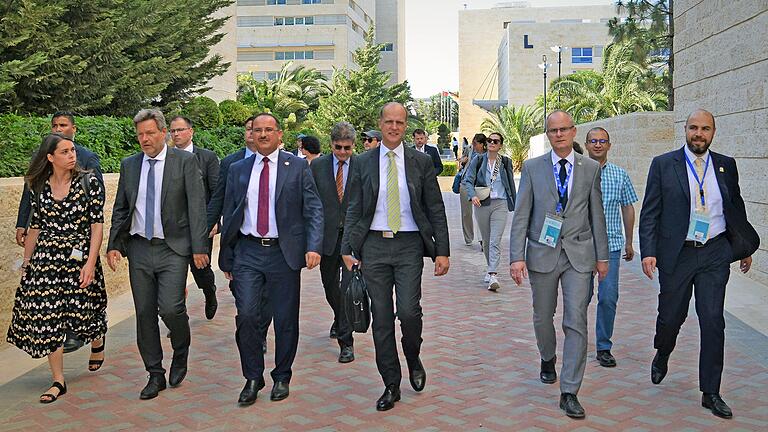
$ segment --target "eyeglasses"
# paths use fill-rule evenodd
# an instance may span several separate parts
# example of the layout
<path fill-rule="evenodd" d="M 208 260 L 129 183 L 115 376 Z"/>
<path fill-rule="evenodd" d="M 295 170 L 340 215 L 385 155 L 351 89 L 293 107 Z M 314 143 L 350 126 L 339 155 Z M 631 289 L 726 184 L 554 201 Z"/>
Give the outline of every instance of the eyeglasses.
<path fill-rule="evenodd" d="M 594 144 L 598 143 L 603 144 L 609 143 L 609 140 L 605 139 L 591 139 L 590 138 L 589 143 Z"/>
<path fill-rule="evenodd" d="M 500 144 L 503 142 L 499 139 L 487 139 L 486 142 L 488 144 Z"/>
<path fill-rule="evenodd" d="M 347 146 L 343 146 L 338 144 L 335 144 L 334 147 L 337 150 L 341 150 L 348 151 L 352 150 L 352 146 L 351 145 Z"/>
<path fill-rule="evenodd" d="M 188 130 L 192 129 L 188 127 L 184 128 L 181 128 L 171 129 L 168 131 L 172 134 L 180 133 L 187 130 Z"/>
<path fill-rule="evenodd" d="M 270 134 L 275 132 L 278 130 L 273 128 L 268 127 L 266 128 L 253 128 L 252 131 L 254 133 L 259 134 L 263 132 L 267 134 Z"/>
<path fill-rule="evenodd" d="M 367 137 L 363 139 L 365 140 L 364 141 L 369 143 L 374 142 L 372 141 L 376 138 Z"/>
<path fill-rule="evenodd" d="M 549 134 L 553 134 L 554 135 L 558 133 L 564 134 L 574 128 L 574 126 L 568 126 L 570 127 L 550 128 L 545 131 Z"/>

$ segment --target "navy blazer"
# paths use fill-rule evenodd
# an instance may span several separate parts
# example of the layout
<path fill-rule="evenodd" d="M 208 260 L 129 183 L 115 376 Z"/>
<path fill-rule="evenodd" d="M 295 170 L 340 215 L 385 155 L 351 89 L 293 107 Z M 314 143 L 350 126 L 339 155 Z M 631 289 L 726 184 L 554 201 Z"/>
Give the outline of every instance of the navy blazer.
<path fill-rule="evenodd" d="M 427 144 L 425 144 L 425 153 L 430 156 L 435 173 L 434 174 L 435 176 L 439 176 L 443 170 L 443 166 L 442 161 L 440 157 L 438 149 Z M 415 149 L 415 145 L 414 148 L 418 153 L 419 151 Z"/>
<path fill-rule="evenodd" d="M 473 158 L 470 162 L 461 183 L 467 191 L 468 200 L 471 200 L 475 195 L 475 186 L 488 187 L 487 169 L 483 169 L 488 165 L 488 156 L 486 152 Z M 509 211 L 514 211 L 516 192 L 514 180 L 514 171 L 510 159 L 502 155 L 498 155 L 502 160 L 502 167 L 498 172 L 507 195 L 507 205 Z"/>
<path fill-rule="evenodd" d="M 309 251 L 322 254 L 323 231 L 324 225 L 322 204 L 307 161 L 281 150 L 278 155 L 275 194 L 275 214 L 279 240 L 279 246 L 288 265 L 294 270 L 299 270 L 306 266 L 305 255 Z M 250 178 L 256 158 L 252 156 L 232 164 L 229 168 L 226 181 L 219 263 L 220 270 L 231 273 L 234 259 L 234 248 L 240 236 L 240 230 L 243 224 Z"/>
<path fill-rule="evenodd" d="M 245 147 L 227 156 L 221 160 L 216 185 L 210 198 L 207 205 L 207 224 L 209 233 L 220 220 L 223 211 L 227 177 L 230 166 L 234 163 L 245 159 Z"/>
<path fill-rule="evenodd" d="M 642 208 L 639 221 L 639 233 L 641 257 L 656 257 L 659 270 L 668 273 L 674 271 L 680 253 L 687 236 L 690 214 L 690 191 L 684 149 L 680 149 L 663 154 L 654 158 L 650 166 Z M 734 158 L 710 151 L 711 161 L 722 198 L 724 215 L 726 223 L 726 235 L 735 225 L 747 222 L 745 205 L 740 193 L 737 168 Z"/>

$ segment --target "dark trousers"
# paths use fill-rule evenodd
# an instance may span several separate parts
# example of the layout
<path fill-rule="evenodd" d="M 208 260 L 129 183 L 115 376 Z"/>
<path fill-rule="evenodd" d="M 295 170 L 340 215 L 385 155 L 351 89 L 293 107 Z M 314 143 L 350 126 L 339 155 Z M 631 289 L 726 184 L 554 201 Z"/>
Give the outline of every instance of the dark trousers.
<path fill-rule="evenodd" d="M 194 264 L 194 260 L 190 260 L 189 266 L 195 282 L 199 289 L 206 291 L 207 290 L 215 290 L 215 276 L 210 264 L 202 269 L 198 269 Z M 209 239 L 208 244 L 209 250 L 212 251 L 213 243 L 213 239 Z M 208 254 L 209 262 L 211 257 L 211 253 L 210 252 Z"/>
<path fill-rule="evenodd" d="M 352 274 L 343 263 L 341 256 L 341 231 L 339 233 L 333 255 L 323 255 L 321 258 L 320 268 L 322 283 L 324 288 L 326 299 L 333 311 L 334 315 L 334 321 L 333 326 L 337 328 L 337 339 L 340 346 L 353 346 L 353 340 L 352 329 L 348 321 L 344 307 L 343 301 L 345 292 L 351 279 Z"/>
<path fill-rule="evenodd" d="M 394 238 L 383 238 L 380 232 L 370 231 L 362 248 L 361 258 L 363 274 L 371 300 L 372 326 L 377 366 L 385 385 L 399 385 L 402 377 L 395 337 L 395 305 L 397 316 L 401 325 L 403 351 L 409 366 L 413 365 L 418 358 L 422 341 L 422 310 L 420 305 L 421 293 L 421 279 L 423 267 L 423 242 L 418 232 L 402 232 L 395 234 Z M 393 305 L 393 285 L 396 299 Z"/>
<path fill-rule="evenodd" d="M 701 248 L 685 247 L 681 250 L 676 267 L 672 273 L 659 272 L 660 292 L 654 346 L 662 355 L 668 355 L 673 351 L 679 331 L 687 316 L 691 295 L 695 292 L 695 305 L 700 327 L 701 341 L 699 364 L 700 391 L 707 393 L 719 393 L 723 367 L 725 327 L 723 312 L 726 286 L 729 278 L 732 249 L 726 237 L 723 235 L 709 241 Z"/>
<path fill-rule="evenodd" d="M 137 337 L 137 345 L 146 369 L 150 373 L 165 373 L 162 363 L 163 357 L 158 320 L 158 314 L 171 332 L 171 344 L 173 348 L 173 365 L 186 366 L 190 342 L 190 331 L 185 301 L 185 289 L 189 257 L 178 255 L 161 239 L 148 240 L 139 236 L 132 236 L 128 248 L 129 274 L 131 287 L 136 313 Z"/>
<path fill-rule="evenodd" d="M 240 355 L 244 378 L 254 380 L 262 378 L 264 370 L 264 356 L 262 350 L 264 335 L 262 327 L 262 311 L 267 295 L 270 300 L 269 305 L 274 318 L 275 334 L 275 369 L 270 373 L 274 381 L 290 381 L 292 373 L 291 368 L 297 349 L 299 333 L 300 271 L 291 269 L 286 262 L 279 245 L 263 246 L 251 237 L 246 236 L 239 239 L 234 251 L 233 280 L 232 288 L 237 310 L 235 336 Z"/>

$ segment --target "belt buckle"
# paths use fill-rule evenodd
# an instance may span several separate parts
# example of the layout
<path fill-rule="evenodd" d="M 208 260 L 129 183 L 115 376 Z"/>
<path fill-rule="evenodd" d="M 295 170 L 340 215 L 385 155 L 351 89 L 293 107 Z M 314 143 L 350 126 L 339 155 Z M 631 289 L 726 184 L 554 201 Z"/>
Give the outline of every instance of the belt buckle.
<path fill-rule="evenodd" d="M 389 239 L 394 238 L 394 233 L 391 231 L 382 231 L 382 236 L 383 238 L 387 238 Z"/>
<path fill-rule="evenodd" d="M 270 241 L 271 239 L 264 238 L 260 238 L 260 240 L 261 246 L 266 247 L 270 247 L 271 245 Z"/>
<path fill-rule="evenodd" d="M 694 241 L 694 248 L 701 248 L 705 246 L 706 244 L 707 243 L 703 243 L 696 241 Z"/>

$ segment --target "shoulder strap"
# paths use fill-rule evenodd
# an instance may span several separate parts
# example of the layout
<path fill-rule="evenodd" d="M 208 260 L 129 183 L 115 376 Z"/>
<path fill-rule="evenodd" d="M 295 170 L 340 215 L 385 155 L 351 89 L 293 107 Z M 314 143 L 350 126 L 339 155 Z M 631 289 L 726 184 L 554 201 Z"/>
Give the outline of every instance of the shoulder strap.
<path fill-rule="evenodd" d="M 90 181 L 91 173 L 89 172 L 83 172 L 81 175 L 81 184 L 85 192 L 86 196 L 90 196 Z"/>

